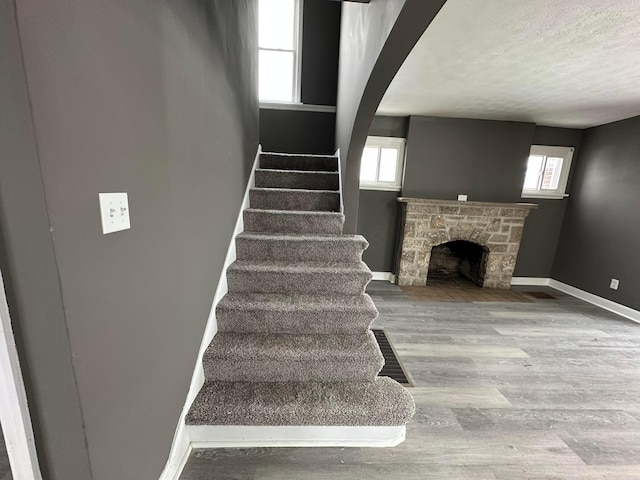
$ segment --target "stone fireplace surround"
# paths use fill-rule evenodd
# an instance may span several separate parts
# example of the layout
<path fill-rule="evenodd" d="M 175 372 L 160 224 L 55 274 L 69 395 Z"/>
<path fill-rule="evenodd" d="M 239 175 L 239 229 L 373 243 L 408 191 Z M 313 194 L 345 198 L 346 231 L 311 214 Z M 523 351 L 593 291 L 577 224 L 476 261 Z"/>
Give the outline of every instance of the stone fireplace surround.
<path fill-rule="evenodd" d="M 536 204 L 481 202 L 467 202 L 399 197 L 398 201 L 402 203 L 401 230 L 399 260 L 397 270 L 397 284 L 401 286 L 425 286 L 432 247 L 456 240 L 465 240 L 480 245 L 488 250 L 482 287 L 509 289 L 522 236 L 525 220 L 531 209 L 537 208 Z"/>

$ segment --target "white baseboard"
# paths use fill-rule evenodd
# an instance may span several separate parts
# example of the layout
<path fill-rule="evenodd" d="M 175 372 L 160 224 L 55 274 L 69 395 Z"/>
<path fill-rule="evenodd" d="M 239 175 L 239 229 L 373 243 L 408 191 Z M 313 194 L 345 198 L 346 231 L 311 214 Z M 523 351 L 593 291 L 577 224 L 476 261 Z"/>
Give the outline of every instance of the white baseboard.
<path fill-rule="evenodd" d="M 255 184 L 255 173 L 263 147 L 259 145 L 247 184 L 235 227 L 229 245 L 215 294 L 200 348 L 186 401 L 182 411 L 174 437 L 168 460 L 159 480 L 178 480 L 191 451 L 192 447 L 188 429 L 185 424 L 185 417 L 202 386 L 204 382 L 204 373 L 202 359 L 204 353 L 217 332 L 217 323 L 215 313 L 216 306 L 228 291 L 228 287 L 226 273 L 227 269 L 236 259 L 235 240 L 236 236 L 244 231 L 243 212 L 249 205 L 250 190 Z"/>
<path fill-rule="evenodd" d="M 392 283 L 395 283 L 395 275 L 390 272 L 372 272 L 373 276 L 372 280 L 379 280 L 388 281 Z"/>
<path fill-rule="evenodd" d="M 631 308 L 582 290 L 572 286 L 550 278 L 549 286 L 564 293 L 580 299 L 604 309 L 612 312 L 636 322 L 640 323 L 640 311 Z"/>
<path fill-rule="evenodd" d="M 526 277 L 512 277 L 511 281 L 511 285 L 520 286 L 549 286 L 550 278 Z"/>
<path fill-rule="evenodd" d="M 392 447 L 404 442 L 406 429 L 404 426 L 290 426 L 188 426 L 193 448 L 246 448 L 269 447 Z"/>
<path fill-rule="evenodd" d="M 527 286 L 548 286 L 562 292 L 587 302 L 631 320 L 640 323 L 640 311 L 631 308 L 585 291 L 551 278 L 521 277 L 513 277 L 510 285 Z"/>

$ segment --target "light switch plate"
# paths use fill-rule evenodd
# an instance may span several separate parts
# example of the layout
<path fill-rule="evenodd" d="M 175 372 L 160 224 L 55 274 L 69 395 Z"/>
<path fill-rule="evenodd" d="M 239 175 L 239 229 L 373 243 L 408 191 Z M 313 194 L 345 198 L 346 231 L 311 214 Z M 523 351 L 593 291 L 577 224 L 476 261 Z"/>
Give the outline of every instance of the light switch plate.
<path fill-rule="evenodd" d="M 99 193 L 99 198 L 102 226 L 103 234 L 111 233 L 128 229 L 130 229 L 130 223 L 128 199 L 127 193 Z"/>

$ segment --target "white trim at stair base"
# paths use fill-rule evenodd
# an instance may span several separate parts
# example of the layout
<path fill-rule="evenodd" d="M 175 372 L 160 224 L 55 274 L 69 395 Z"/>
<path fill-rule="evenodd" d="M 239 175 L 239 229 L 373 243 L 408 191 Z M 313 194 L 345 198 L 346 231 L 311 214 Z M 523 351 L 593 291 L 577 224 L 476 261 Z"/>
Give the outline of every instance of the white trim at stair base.
<path fill-rule="evenodd" d="M 217 332 L 217 323 L 215 315 L 216 306 L 228 291 L 228 287 L 226 273 L 227 269 L 236 259 L 235 240 L 236 236 L 244 231 L 243 213 L 249 206 L 250 189 L 255 185 L 255 171 L 258 165 L 262 148 L 259 144 L 256 154 L 235 226 L 229 245 L 215 294 L 200 348 L 185 405 L 182 411 L 176 431 L 167 463 L 161 475 L 159 480 L 178 480 L 181 473 L 188 459 L 192 447 L 189 433 L 184 420 L 193 402 L 204 383 L 204 373 L 202 359 L 204 353 Z"/>
<path fill-rule="evenodd" d="M 510 285 L 531 286 L 548 286 L 562 292 L 582 300 L 636 322 L 640 323 L 640 311 L 631 308 L 593 294 L 556 280 L 549 278 L 521 277 L 513 277 Z"/>
<path fill-rule="evenodd" d="M 373 276 L 372 280 L 377 281 L 377 280 L 388 281 L 392 283 L 395 283 L 395 275 L 390 272 L 372 272 Z"/>
<path fill-rule="evenodd" d="M 14 480 L 42 480 L 36 450 L 29 409 L 9 313 L 2 276 L 0 271 L 0 420 L 2 425 L 7 454 Z"/>
<path fill-rule="evenodd" d="M 406 430 L 405 426 L 188 426 L 193 448 L 246 448 L 269 447 L 392 447 L 396 446 L 404 441 Z"/>

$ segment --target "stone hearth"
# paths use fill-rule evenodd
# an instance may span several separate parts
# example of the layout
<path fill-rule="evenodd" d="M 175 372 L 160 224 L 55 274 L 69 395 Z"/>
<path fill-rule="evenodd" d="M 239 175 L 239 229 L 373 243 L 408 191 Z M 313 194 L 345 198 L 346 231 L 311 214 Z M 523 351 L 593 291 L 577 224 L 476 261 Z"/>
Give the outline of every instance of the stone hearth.
<path fill-rule="evenodd" d="M 424 286 L 427 282 L 427 276 L 432 248 L 450 241 L 465 240 L 479 245 L 488 250 L 482 286 L 486 288 L 510 288 L 511 280 L 515 266 L 525 221 L 531 209 L 538 207 L 534 204 L 481 202 L 464 202 L 400 197 L 398 201 L 402 203 L 401 243 L 397 273 L 397 283 L 401 286 Z"/>

